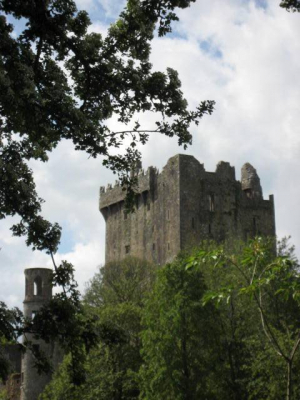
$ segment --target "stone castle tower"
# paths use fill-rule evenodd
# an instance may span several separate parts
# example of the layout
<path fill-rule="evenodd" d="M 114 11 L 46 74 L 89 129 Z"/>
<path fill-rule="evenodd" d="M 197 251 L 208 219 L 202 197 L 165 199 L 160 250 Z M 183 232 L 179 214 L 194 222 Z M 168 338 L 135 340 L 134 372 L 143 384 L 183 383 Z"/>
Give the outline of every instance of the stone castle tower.
<path fill-rule="evenodd" d="M 106 262 L 122 259 L 127 255 L 133 255 L 158 264 L 163 264 L 172 260 L 181 250 L 197 244 L 203 239 L 213 239 L 217 241 L 233 238 L 246 240 L 256 235 L 275 236 L 275 219 L 273 194 L 269 196 L 269 200 L 264 200 L 259 178 L 254 168 L 248 163 L 243 166 L 241 182 L 235 180 L 235 169 L 226 162 L 220 162 L 214 173 L 205 171 L 204 166 L 192 156 L 179 154 L 169 159 L 161 174 L 156 168 L 150 167 L 146 173 L 142 170 L 137 171 L 138 175 L 138 195 L 135 213 L 125 214 L 124 203 L 125 194 L 117 181 L 116 186 L 100 187 L 100 210 L 106 221 Z"/>
<path fill-rule="evenodd" d="M 44 305 L 52 299 L 52 287 L 51 283 L 52 273 L 52 269 L 40 268 L 31 268 L 29 269 L 25 269 L 25 299 L 23 303 L 24 305 L 24 316 L 29 319 L 34 318 L 35 313 Z M 31 351 L 29 350 L 22 356 L 21 371 L 21 400 L 37 400 L 39 395 L 50 380 L 52 375 L 38 374 L 37 370 L 34 366 L 34 357 Z M 26 337 L 30 341 L 53 362 L 54 366 L 58 364 L 61 356 L 57 347 L 54 343 L 48 344 L 41 340 L 36 340 L 33 336 L 33 334 L 27 334 Z"/>

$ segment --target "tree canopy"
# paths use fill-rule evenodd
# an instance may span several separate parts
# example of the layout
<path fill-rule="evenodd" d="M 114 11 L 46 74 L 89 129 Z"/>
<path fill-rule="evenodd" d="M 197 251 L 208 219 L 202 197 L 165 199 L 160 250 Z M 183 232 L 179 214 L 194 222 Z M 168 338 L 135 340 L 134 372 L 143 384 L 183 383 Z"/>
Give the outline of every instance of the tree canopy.
<path fill-rule="evenodd" d="M 212 242 L 204 243 L 191 254 L 182 254 L 172 263 L 156 269 L 135 259 L 114 264 L 112 269 L 107 266 L 91 281 L 84 300 L 88 312 L 98 316 L 96 325 L 99 332 L 97 344 L 89 354 L 84 365 L 87 381 L 76 388 L 70 379 L 68 368 L 70 361 L 68 356 L 41 398 L 45 400 L 87 399 L 118 400 L 140 399 L 147 400 L 188 400 L 202 398 L 216 400 L 227 398 L 238 400 L 276 400 L 280 399 L 295 400 L 299 398 L 300 388 L 299 372 L 300 364 L 299 341 L 299 264 L 285 240 L 278 247 L 278 255 L 274 255 L 274 244 L 258 238 L 246 244 L 238 243 L 233 246 L 219 245 Z M 292 374 L 287 373 L 289 362 Z"/>
<path fill-rule="evenodd" d="M 20 215 L 21 221 L 13 227 L 14 235 L 27 235 L 27 244 L 37 249 L 55 253 L 60 237 L 60 226 L 45 221 L 40 214 L 41 200 L 35 190 L 34 178 L 27 162 L 32 159 L 47 161 L 50 153 L 62 139 L 72 140 L 76 149 L 86 151 L 91 157 L 104 156 L 103 164 L 119 174 L 123 185 L 130 189 L 132 185 L 128 172 L 140 158 L 137 143 L 145 144 L 151 132 L 157 132 L 169 136 L 177 136 L 180 145 L 191 144 L 192 138 L 189 129 L 192 122 L 198 123 L 202 116 L 213 111 L 214 101 L 203 101 L 195 111 L 190 111 L 180 89 L 180 82 L 177 72 L 169 68 L 166 73 L 154 71 L 149 61 L 150 45 L 157 25 L 160 37 L 171 31 L 171 22 L 177 19 L 174 11 L 176 7 L 185 8 L 192 4 L 191 0 L 142 1 L 130 0 L 116 22 L 111 25 L 105 37 L 97 33 L 87 33 L 91 22 L 86 11 L 78 11 L 73 0 L 22 1 L 0 0 L 0 17 L 0 126 L 1 132 L 0 151 L 1 157 L 0 171 L 1 183 L 0 218 L 10 215 Z M 141 127 L 135 119 L 138 112 L 155 112 L 161 115 L 153 127 Z M 24 30 L 16 38 L 12 26 L 7 20 L 7 15 L 26 22 Z M 120 131 L 116 132 L 109 129 L 109 118 L 116 116 L 120 125 Z M 115 154 L 113 150 L 122 146 L 127 138 L 131 139 L 124 153 Z"/>
<path fill-rule="evenodd" d="M 170 68 L 165 72 L 153 71 L 149 58 L 152 40 L 156 29 L 161 37 L 171 31 L 171 22 L 177 20 L 176 9 L 189 7 L 194 0 L 128 0 L 124 10 L 105 36 L 88 31 L 91 22 L 87 12 L 77 10 L 75 2 L 71 0 L 0 0 L 0 182 L 0 219 L 17 215 L 21 219 L 11 228 L 14 235 L 25 236 L 27 245 L 35 249 L 45 251 L 51 255 L 55 271 L 53 285 L 63 287 L 63 293 L 54 297 L 51 307 L 43 315 L 52 315 L 54 321 L 62 321 L 64 326 L 53 328 L 53 332 L 63 336 L 63 345 L 74 343 L 74 338 L 66 340 L 68 332 L 82 332 L 81 339 L 85 342 L 89 332 L 73 329 L 76 320 L 82 328 L 81 313 L 76 286 L 73 277 L 73 266 L 66 261 L 57 266 L 53 257 L 60 243 L 61 227 L 56 223 L 52 223 L 43 218 L 41 211 L 42 200 L 36 190 L 33 173 L 28 164 L 30 160 L 47 161 L 51 152 L 61 140 L 72 140 L 76 150 L 84 150 L 90 157 L 104 156 L 103 164 L 119 175 L 122 185 L 128 193 L 128 203 L 133 198 L 135 180 L 128 173 L 140 159 L 137 143 L 146 144 L 150 133 L 177 137 L 179 144 L 185 146 L 193 141 L 188 127 L 193 123 L 198 124 L 203 115 L 213 112 L 214 101 L 202 101 L 194 111 L 190 111 L 180 88 L 180 82 L 177 72 Z M 157 120 L 153 127 L 141 127 L 136 119 L 139 112 L 157 113 Z M 24 25 L 23 31 L 17 35 L 10 21 L 21 20 Z M 115 115 L 121 127 L 118 132 L 109 129 L 109 121 Z M 48 335 L 46 320 L 43 326 L 42 317 L 35 320 L 41 322 L 40 332 Z M 32 328 L 30 324 L 25 324 L 27 330 Z M 124 142 L 129 143 L 124 151 Z M 23 333 L 20 328 L 16 334 Z"/>

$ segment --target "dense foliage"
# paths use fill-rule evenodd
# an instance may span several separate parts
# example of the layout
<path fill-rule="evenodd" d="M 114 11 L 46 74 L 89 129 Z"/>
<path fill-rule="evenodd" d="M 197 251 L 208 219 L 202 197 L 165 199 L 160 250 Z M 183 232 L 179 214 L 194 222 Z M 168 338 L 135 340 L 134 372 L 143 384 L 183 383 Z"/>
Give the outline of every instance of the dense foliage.
<path fill-rule="evenodd" d="M 300 335 L 300 287 L 299 264 L 285 240 L 278 248 L 278 256 L 274 252 L 274 241 L 264 241 L 259 238 L 246 245 L 237 243 L 235 248 L 206 243 L 191 255 L 182 254 L 174 262 L 156 270 L 153 281 L 154 268 L 130 258 L 124 263 L 107 266 L 92 281 L 86 294 L 85 303 L 88 312 L 98 316 L 99 343 L 90 354 L 85 365 L 87 380 L 83 386 L 74 387 L 67 373 L 68 357 L 44 393 L 43 400 L 78 399 L 102 399 L 189 400 L 201 398 L 219 400 L 228 398 L 239 400 L 257 399 L 261 400 L 298 399 L 300 395 L 299 371 L 300 367 L 299 341 Z"/>
<path fill-rule="evenodd" d="M 47 388 L 42 396 L 42 400 L 87 400 L 97 399 L 101 400 L 124 399 L 137 399 L 139 395 L 138 372 L 142 362 L 140 353 L 141 345 L 139 334 L 141 330 L 141 317 L 143 306 L 143 300 L 153 286 L 154 280 L 154 266 L 144 261 L 129 257 L 120 263 L 111 263 L 101 270 L 90 282 L 84 297 L 84 307 L 92 316 L 98 318 L 95 327 L 99 340 L 97 344 L 90 353 L 85 364 L 86 382 L 80 387 L 74 386 L 67 371 L 70 365 L 70 360 L 68 356 L 56 375 L 54 380 Z"/>
<path fill-rule="evenodd" d="M 166 73 L 153 71 L 149 61 L 150 45 L 157 23 L 159 35 L 163 35 L 171 30 L 170 21 L 177 19 L 174 10 L 177 6 L 183 8 L 190 6 L 191 0 L 142 1 L 130 0 L 116 23 L 111 25 L 106 37 L 87 31 L 91 23 L 86 11 L 78 12 L 74 1 L 70 0 L 26 1 L 0 0 L 0 127 L 1 131 L 0 146 L 0 176 L 1 180 L 0 205 L 0 218 L 10 215 L 19 215 L 22 221 L 12 227 L 14 235 L 26 235 L 27 244 L 34 248 L 52 253 L 56 251 L 60 237 L 60 227 L 44 220 L 40 214 L 41 200 L 36 193 L 33 175 L 26 161 L 33 159 L 47 161 L 49 154 L 63 138 L 72 140 L 77 150 L 84 150 L 93 157 L 104 156 L 104 165 L 121 174 L 122 183 L 130 189 L 132 182 L 127 172 L 141 159 L 136 143 L 146 144 L 150 132 L 159 132 L 168 136 L 177 136 L 180 144 L 187 145 L 193 140 L 188 128 L 192 122 L 198 123 L 203 114 L 212 112 L 214 101 L 202 102 L 194 112 L 188 111 L 187 103 L 182 94 L 177 73 L 169 67 Z M 160 117 L 153 127 L 141 128 L 134 119 L 137 112 L 157 112 Z M 6 14 L 27 23 L 22 33 L 16 37 L 12 25 L 7 22 Z M 109 118 L 116 116 L 120 124 L 120 132 L 110 131 Z M 130 140 L 125 152 L 115 153 L 115 149 L 121 147 L 128 136 Z"/>
<path fill-rule="evenodd" d="M 49 307 L 43 309 L 34 326 L 29 321 L 23 321 L 23 330 L 18 330 L 18 334 L 34 329 L 35 334 L 49 340 L 49 326 L 67 352 L 72 348 L 74 381 L 80 382 L 83 378 L 78 369 L 83 358 L 82 344 L 88 350 L 92 344 L 94 335 L 82 312 L 73 276 L 73 267 L 67 261 L 56 266 L 54 256 L 59 244 L 61 229 L 57 223 L 53 224 L 43 218 L 41 211 L 42 200 L 36 191 L 33 173 L 27 161 L 34 160 L 47 161 L 52 150 L 63 140 L 71 140 L 76 150 L 86 151 L 91 157 L 104 156 L 103 164 L 118 174 L 127 193 L 128 205 L 132 204 L 135 179 L 128 174 L 140 159 L 137 143 L 146 144 L 150 133 L 178 136 L 178 143 L 185 146 L 193 141 L 189 129 L 192 122 L 198 124 L 203 115 L 213 111 L 214 101 L 203 101 L 196 110 L 190 111 L 180 89 L 180 82 L 177 72 L 170 68 L 165 72 L 153 71 L 149 60 L 150 46 L 156 27 L 160 36 L 171 31 L 171 22 L 177 19 L 174 9 L 187 7 L 195 0 L 128 0 L 126 7 L 116 22 L 110 26 L 106 36 L 87 32 L 91 24 L 88 14 L 84 11 L 78 12 L 74 0 L 0 0 L 0 219 L 10 216 L 17 216 L 21 219 L 12 228 L 13 235 L 26 236 L 26 243 L 34 249 L 45 251 L 51 255 L 55 271 L 53 284 L 63 287 L 61 295 L 56 295 Z M 150 127 L 141 127 L 136 120 L 140 112 L 154 112 L 158 115 L 156 123 Z M 119 121 L 120 129 L 117 133 L 109 128 L 109 121 L 113 116 Z M 18 35 L 9 21 L 20 20 L 24 30 Z M 0 356 L 0 371 L 5 373 L 4 361 Z M 49 368 L 46 362 L 37 360 L 39 367 Z M 0 305 L 2 314 L 6 313 L 5 307 Z M 26 348 L 31 349 L 30 343 L 26 342 Z M 11 321 L 6 319 L 3 328 Z M 15 330 L 9 339 L 15 338 Z"/>
<path fill-rule="evenodd" d="M 280 5 L 281 7 L 286 9 L 287 11 L 296 12 L 300 12 L 300 0 L 283 0 Z"/>

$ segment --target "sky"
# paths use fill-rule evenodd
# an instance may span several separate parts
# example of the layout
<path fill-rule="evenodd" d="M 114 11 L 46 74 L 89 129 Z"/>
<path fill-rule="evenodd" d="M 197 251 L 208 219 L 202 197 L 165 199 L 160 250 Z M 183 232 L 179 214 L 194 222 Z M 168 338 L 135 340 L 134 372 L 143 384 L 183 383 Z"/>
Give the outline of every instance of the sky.
<path fill-rule="evenodd" d="M 210 99 L 217 101 L 213 115 L 204 117 L 199 126 L 192 128 L 193 144 L 185 151 L 177 145 L 177 141 L 157 134 L 151 137 L 147 145 L 141 148 L 144 169 L 153 164 L 161 170 L 171 156 L 182 153 L 194 155 L 210 171 L 214 171 L 219 160 L 228 161 L 236 168 L 236 178 L 240 180 L 240 169 L 245 162 L 250 162 L 256 169 L 260 177 L 265 200 L 272 193 L 275 197 L 276 226 L 279 239 L 290 234 L 300 256 L 300 207 L 298 207 L 300 195 L 299 177 L 300 167 L 300 87 L 299 82 L 300 60 L 300 13 L 288 13 L 279 7 L 279 0 L 209 0 L 198 0 L 189 8 L 178 12 L 180 21 L 173 25 L 173 34 L 153 40 L 151 60 L 154 70 L 165 71 L 168 66 L 178 70 L 182 83 L 182 89 L 191 109 L 195 108 L 200 101 Z M 115 182 L 116 176 L 102 166 L 102 159 L 91 159 L 83 152 L 76 152 L 71 143 L 64 141 L 51 153 L 49 163 L 31 162 L 39 195 L 44 199 L 43 215 L 51 221 L 59 223 L 63 229 L 62 238 L 56 260 L 68 260 L 74 264 L 80 289 L 84 290 L 86 283 L 104 262 L 105 252 L 105 222 L 99 211 L 99 187 Z M 32 250 L 25 245 L 24 238 L 12 237 L 9 228 L 17 218 L 8 218 L 0 222 L 0 301 L 4 301 L 11 307 L 21 307 L 24 296 L 24 269 L 34 267 L 53 267 L 47 254 Z M 87 10 L 91 16 L 93 24 L 90 30 L 105 34 L 108 27 L 117 17 L 125 3 L 119 0 L 77 0 L 77 8 Z M 140 122 L 145 129 L 153 127 L 153 120 L 146 116 L 140 116 Z"/>

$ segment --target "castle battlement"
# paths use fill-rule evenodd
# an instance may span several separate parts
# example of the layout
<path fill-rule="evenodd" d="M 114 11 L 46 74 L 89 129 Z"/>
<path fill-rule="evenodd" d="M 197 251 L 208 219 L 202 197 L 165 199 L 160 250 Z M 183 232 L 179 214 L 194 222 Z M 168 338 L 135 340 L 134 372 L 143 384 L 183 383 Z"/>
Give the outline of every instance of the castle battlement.
<path fill-rule="evenodd" d="M 106 221 L 106 261 L 118 260 L 130 254 L 161 264 L 171 260 L 180 250 L 197 244 L 205 239 L 212 239 L 220 241 L 230 238 L 246 240 L 256 235 L 275 236 L 275 224 L 274 199 L 271 194 L 268 200 L 264 200 L 259 177 L 254 167 L 248 163 L 244 164 L 241 173 L 241 182 L 235 179 L 235 168 L 227 162 L 221 161 L 217 164 L 215 172 L 206 171 L 203 165 L 193 156 L 179 154 L 169 159 L 160 173 L 155 167 L 149 167 L 146 173 L 140 168 L 136 171 L 138 179 L 136 210 L 130 214 L 125 213 L 124 202 L 126 194 L 118 182 L 114 187 L 110 186 L 106 189 L 100 187 L 100 210 Z"/>
<path fill-rule="evenodd" d="M 106 189 L 102 186 L 100 189 L 100 209 L 102 209 L 116 203 L 124 201 L 126 195 L 126 191 L 121 187 L 120 183 L 117 179 L 114 186 L 108 184 Z M 140 169 L 137 176 L 138 180 L 138 183 L 136 188 L 136 192 L 141 194 L 143 192 L 152 190 L 152 186 L 155 180 L 155 178 L 159 173 L 158 169 L 154 167 L 149 167 L 146 172 L 142 169 Z"/>

